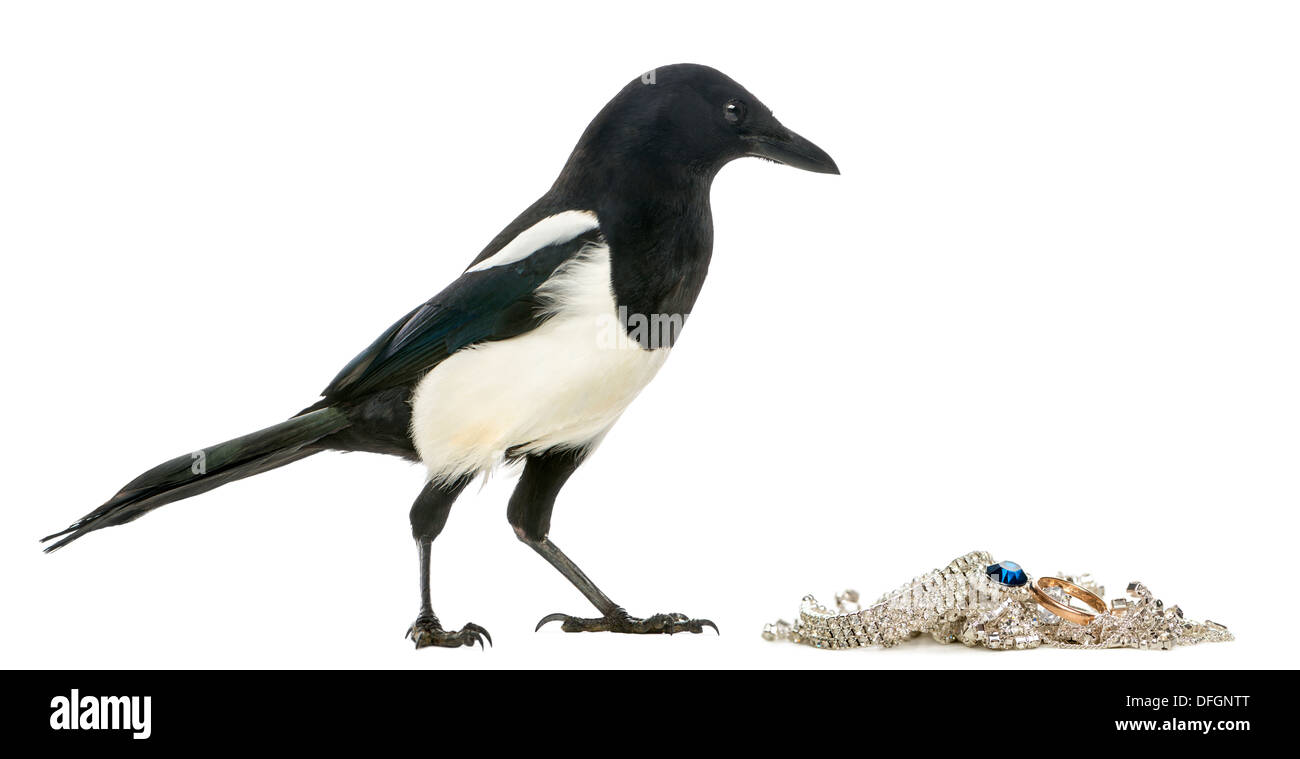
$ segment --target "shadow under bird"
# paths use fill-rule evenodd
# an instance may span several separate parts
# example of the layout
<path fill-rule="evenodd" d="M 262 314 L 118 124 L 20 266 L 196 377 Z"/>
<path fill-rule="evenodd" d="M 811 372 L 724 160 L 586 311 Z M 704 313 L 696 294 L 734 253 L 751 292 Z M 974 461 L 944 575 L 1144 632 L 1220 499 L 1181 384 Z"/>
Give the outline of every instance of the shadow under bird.
<path fill-rule="evenodd" d="M 591 619 L 554 613 L 538 624 L 560 621 L 565 632 L 698 633 L 714 623 L 674 613 L 633 617 L 595 585 L 548 536 L 552 509 L 561 488 L 664 362 L 707 277 L 713 239 L 709 189 L 720 168 L 736 158 L 755 156 L 813 172 L 838 174 L 834 161 L 817 146 L 783 126 L 760 100 L 726 75 L 703 65 L 681 64 L 655 69 L 627 84 L 588 125 L 552 187 L 493 238 L 459 278 L 394 324 L 338 373 L 317 402 L 283 423 L 201 450 L 202 466 L 188 453 L 139 475 L 101 506 L 53 536 L 50 552 L 94 531 L 136 520 L 153 509 L 327 450 L 376 452 L 422 462 L 428 480 L 409 511 L 418 553 L 421 607 L 408 635 L 417 647 L 483 644 L 489 633 L 473 623 L 448 631 L 433 612 L 429 583 L 430 550 L 458 496 L 476 476 L 505 461 L 524 463 L 506 513 L 516 534 L 574 585 L 600 612 Z"/>

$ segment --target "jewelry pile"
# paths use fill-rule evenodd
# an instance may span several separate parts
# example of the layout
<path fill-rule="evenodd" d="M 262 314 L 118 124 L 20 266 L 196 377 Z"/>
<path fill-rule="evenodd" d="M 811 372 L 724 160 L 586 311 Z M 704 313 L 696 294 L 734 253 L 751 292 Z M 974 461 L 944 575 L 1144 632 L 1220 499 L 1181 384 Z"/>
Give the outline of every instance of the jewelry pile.
<path fill-rule="evenodd" d="M 927 632 L 940 643 L 958 643 L 998 650 L 1035 648 L 1041 645 L 1063 648 L 1131 648 L 1168 650 L 1180 645 L 1233 640 L 1233 635 L 1220 623 L 1187 620 L 1178 605 L 1167 607 L 1140 581 L 1128 584 L 1128 599 L 1116 598 L 1108 608 L 1103 589 L 1087 575 L 1031 578 L 1017 563 L 1006 561 L 996 562 L 988 552 L 975 551 L 955 559 L 944 568 L 931 571 L 886 594 L 870 607 L 861 608 L 857 592 L 850 590 L 836 596 L 836 608 L 827 608 L 810 595 L 804 597 L 796 624 L 782 620 L 765 626 L 763 635 L 766 640 L 787 640 L 820 648 L 839 649 L 873 646 L 889 647 Z M 1071 601 L 1081 601 L 1087 608 L 1076 607 Z"/>

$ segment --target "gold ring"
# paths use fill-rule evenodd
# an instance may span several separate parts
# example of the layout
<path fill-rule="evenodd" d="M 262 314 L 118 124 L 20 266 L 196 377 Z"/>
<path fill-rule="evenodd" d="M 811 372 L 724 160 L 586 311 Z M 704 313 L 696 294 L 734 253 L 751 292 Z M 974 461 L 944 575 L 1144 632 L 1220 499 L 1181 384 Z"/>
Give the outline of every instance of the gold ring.
<path fill-rule="evenodd" d="M 1105 601 L 1097 595 L 1073 583 L 1054 577 L 1039 577 L 1029 588 L 1038 604 L 1057 616 L 1080 625 L 1087 625 L 1096 615 L 1072 606 L 1068 602 L 1062 603 L 1045 592 L 1047 587 L 1058 587 L 1065 591 L 1066 597 L 1078 599 L 1099 613 L 1104 613 L 1108 610 Z"/>

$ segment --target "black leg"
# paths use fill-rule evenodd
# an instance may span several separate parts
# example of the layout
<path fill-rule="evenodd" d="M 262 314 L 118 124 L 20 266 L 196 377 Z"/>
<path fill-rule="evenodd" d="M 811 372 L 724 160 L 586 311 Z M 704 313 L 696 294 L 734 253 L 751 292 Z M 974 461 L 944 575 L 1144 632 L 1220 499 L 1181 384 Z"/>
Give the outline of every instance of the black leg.
<path fill-rule="evenodd" d="M 414 503 L 410 513 L 412 532 L 417 543 L 420 579 L 421 603 L 419 615 L 406 634 L 413 640 L 417 649 L 428 646 L 455 647 L 491 642 L 490 636 L 484 628 L 470 622 L 458 631 L 444 631 L 432 608 L 430 584 L 430 558 L 431 544 L 445 526 L 450 510 L 456 499 L 471 479 L 463 478 L 446 486 L 429 482 Z"/>
<path fill-rule="evenodd" d="M 584 451 L 562 451 L 528 457 L 524 471 L 509 503 L 508 518 L 519 539 L 540 554 L 580 591 L 603 615 L 598 618 L 580 618 L 562 614 L 551 614 L 539 621 L 538 629 L 549 622 L 560 621 L 565 632 L 594 632 L 651 633 L 702 632 L 705 626 L 718 630 L 713 621 L 692 619 L 680 614 L 658 614 L 645 618 L 632 617 L 597 587 L 548 537 L 551 516 L 557 494 L 582 461 Z"/>

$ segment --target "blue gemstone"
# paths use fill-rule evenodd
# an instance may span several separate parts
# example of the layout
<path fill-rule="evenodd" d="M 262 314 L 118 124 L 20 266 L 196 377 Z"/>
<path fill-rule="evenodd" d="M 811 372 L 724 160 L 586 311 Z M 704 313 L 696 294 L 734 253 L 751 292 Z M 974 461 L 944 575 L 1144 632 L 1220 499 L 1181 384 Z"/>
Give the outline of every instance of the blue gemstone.
<path fill-rule="evenodd" d="M 994 581 L 1009 587 L 1017 587 L 1025 585 L 1029 579 L 1021 566 L 1011 561 L 1003 561 L 987 567 L 986 572 Z"/>

